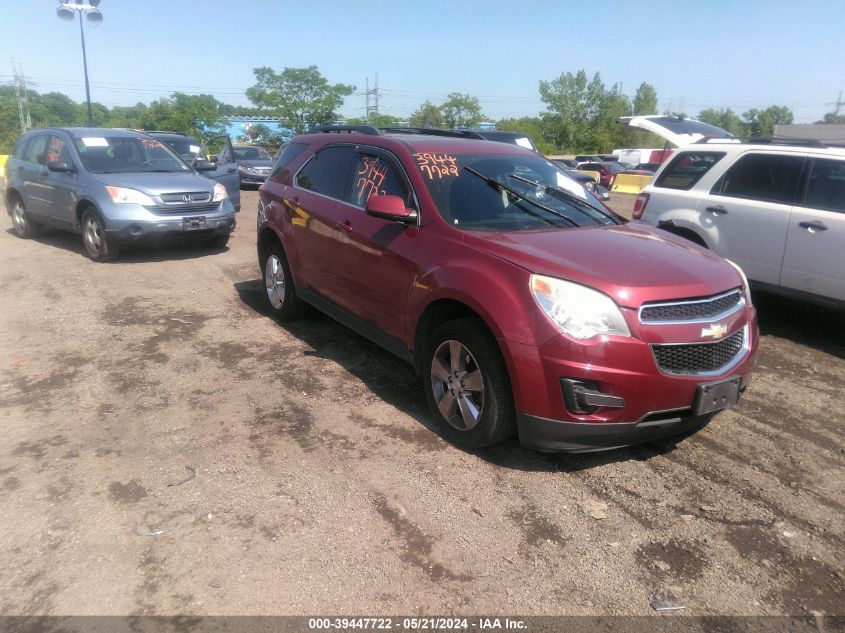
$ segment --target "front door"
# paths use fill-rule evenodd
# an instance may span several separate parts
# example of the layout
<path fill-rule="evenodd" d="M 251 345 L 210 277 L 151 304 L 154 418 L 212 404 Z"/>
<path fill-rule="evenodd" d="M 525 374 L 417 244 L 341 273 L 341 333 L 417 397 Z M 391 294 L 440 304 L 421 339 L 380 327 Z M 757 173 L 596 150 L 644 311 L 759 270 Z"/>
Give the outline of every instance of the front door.
<path fill-rule="evenodd" d="M 192 162 L 192 166 L 198 160 L 203 160 L 205 156 L 217 156 L 217 166 L 215 170 L 206 172 L 199 172 L 201 175 L 220 183 L 225 187 L 229 198 L 236 211 L 240 211 L 241 204 L 240 197 L 240 177 L 237 163 L 232 160 L 233 155 L 231 139 L 227 133 L 210 138 L 201 148 L 197 148 L 197 152 Z"/>
<path fill-rule="evenodd" d="M 365 211 L 367 199 L 375 195 L 398 195 L 406 201 L 406 206 L 416 208 L 408 179 L 398 162 L 388 153 L 374 149 L 359 148 L 350 188 L 345 200 L 338 207 L 336 218 L 338 241 L 336 260 L 340 299 L 337 303 L 392 338 L 402 340 L 405 333 L 405 311 L 411 276 L 411 262 L 419 231 L 418 227 L 368 215 Z"/>

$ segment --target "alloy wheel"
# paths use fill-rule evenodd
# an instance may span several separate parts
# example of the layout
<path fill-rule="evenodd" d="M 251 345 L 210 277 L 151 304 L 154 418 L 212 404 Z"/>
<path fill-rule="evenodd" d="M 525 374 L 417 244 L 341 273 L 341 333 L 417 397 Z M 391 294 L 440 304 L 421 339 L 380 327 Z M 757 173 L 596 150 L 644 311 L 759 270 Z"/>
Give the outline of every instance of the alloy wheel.
<path fill-rule="evenodd" d="M 431 367 L 431 385 L 435 402 L 440 413 L 449 424 L 458 430 L 467 431 L 475 427 L 478 423 L 482 414 L 484 405 L 484 383 L 482 374 L 474 357 L 463 344 L 455 340 L 446 340 L 439 345 L 432 358 Z"/>
<path fill-rule="evenodd" d="M 275 254 L 271 254 L 267 259 L 265 267 L 265 286 L 269 302 L 274 309 L 280 309 L 285 299 L 285 276 L 283 267 L 281 261 Z"/>

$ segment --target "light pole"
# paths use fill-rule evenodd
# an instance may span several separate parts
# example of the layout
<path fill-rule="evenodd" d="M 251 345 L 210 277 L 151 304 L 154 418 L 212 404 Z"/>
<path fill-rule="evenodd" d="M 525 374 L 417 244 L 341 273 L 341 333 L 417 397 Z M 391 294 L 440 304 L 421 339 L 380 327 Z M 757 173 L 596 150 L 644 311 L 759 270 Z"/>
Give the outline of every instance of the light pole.
<path fill-rule="evenodd" d="M 59 6 L 57 9 L 57 16 L 61 19 L 67 21 L 73 20 L 75 11 L 79 13 L 80 32 L 83 56 L 83 62 L 86 94 L 88 126 L 93 127 L 92 113 L 90 92 L 87 68 L 87 60 L 82 17 L 83 12 L 90 24 L 95 25 L 101 23 L 103 19 L 103 15 L 97 8 L 101 0 L 89 0 L 85 3 L 73 1 L 64 2 L 59 0 Z"/>

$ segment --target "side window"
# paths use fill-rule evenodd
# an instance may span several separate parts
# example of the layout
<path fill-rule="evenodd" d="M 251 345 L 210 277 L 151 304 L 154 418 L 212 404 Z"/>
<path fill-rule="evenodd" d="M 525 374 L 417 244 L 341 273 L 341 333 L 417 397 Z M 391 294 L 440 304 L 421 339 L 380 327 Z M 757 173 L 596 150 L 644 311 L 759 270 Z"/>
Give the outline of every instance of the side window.
<path fill-rule="evenodd" d="M 293 143 L 289 142 L 284 144 L 270 174 L 271 178 L 284 169 L 301 154 L 309 145 L 302 143 Z"/>
<path fill-rule="evenodd" d="M 64 162 L 73 165 L 73 160 L 68 146 L 64 139 L 55 135 L 49 136 L 49 141 L 47 149 L 47 162 Z"/>
<path fill-rule="evenodd" d="M 743 157 L 730 167 L 713 189 L 712 194 L 790 204 L 795 200 L 796 189 L 800 176 L 804 157 L 760 154 L 751 154 Z"/>
<path fill-rule="evenodd" d="M 808 182 L 804 205 L 813 208 L 839 212 L 845 212 L 845 161 L 828 159 L 814 159 Z"/>
<path fill-rule="evenodd" d="M 24 159 L 27 162 L 33 163 L 41 165 L 46 165 L 47 161 L 47 142 L 49 137 L 46 135 L 41 135 L 33 138 L 29 144 L 25 152 Z"/>
<path fill-rule="evenodd" d="M 344 200 L 351 168 L 356 157 L 354 149 L 350 146 L 332 146 L 319 151 L 300 171 L 295 179 L 298 187 L 316 192 L 326 196 L 340 200 Z"/>
<path fill-rule="evenodd" d="M 23 159 L 27 143 L 29 139 L 28 137 L 23 137 L 18 140 L 13 149 L 11 156 L 18 159 Z"/>
<path fill-rule="evenodd" d="M 401 197 L 409 205 L 409 191 L 394 166 L 389 160 L 379 156 L 363 154 L 358 154 L 350 195 L 346 197 L 347 202 L 360 207 L 365 207 L 368 199 L 374 195 L 378 196 L 393 195 Z"/>
<path fill-rule="evenodd" d="M 689 190 L 727 154 L 723 152 L 702 152 L 682 152 L 675 156 L 664 169 L 654 184 L 658 187 L 680 190 Z"/>

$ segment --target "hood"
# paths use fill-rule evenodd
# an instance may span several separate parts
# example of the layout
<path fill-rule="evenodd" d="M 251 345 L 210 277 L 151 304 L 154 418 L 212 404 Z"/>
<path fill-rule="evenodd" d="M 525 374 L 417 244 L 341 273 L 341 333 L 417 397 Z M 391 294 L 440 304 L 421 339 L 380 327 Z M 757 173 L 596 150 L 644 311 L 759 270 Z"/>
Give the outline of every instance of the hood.
<path fill-rule="evenodd" d="M 721 128 L 696 120 L 677 116 L 657 115 L 633 116 L 620 117 L 619 121 L 624 124 L 651 132 L 661 137 L 678 147 L 688 145 L 699 141 L 704 138 L 734 139 L 739 142 L 731 133 Z"/>
<path fill-rule="evenodd" d="M 138 172 L 132 173 L 90 174 L 97 180 L 105 185 L 129 188 L 141 191 L 148 195 L 159 195 L 169 193 L 196 192 L 213 192 L 214 182 L 191 171 L 184 172 L 162 173 L 150 173 Z"/>
<path fill-rule="evenodd" d="M 531 272 L 580 283 L 608 294 L 621 306 L 635 309 L 646 302 L 709 296 L 741 286 L 742 280 L 734 269 L 718 255 L 655 227 L 635 222 L 628 225 L 505 233 L 487 233 L 465 232 L 466 244 L 506 260 Z"/>

